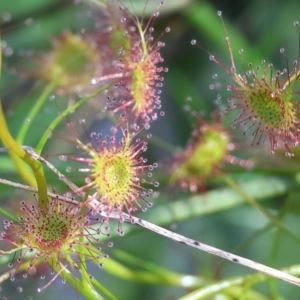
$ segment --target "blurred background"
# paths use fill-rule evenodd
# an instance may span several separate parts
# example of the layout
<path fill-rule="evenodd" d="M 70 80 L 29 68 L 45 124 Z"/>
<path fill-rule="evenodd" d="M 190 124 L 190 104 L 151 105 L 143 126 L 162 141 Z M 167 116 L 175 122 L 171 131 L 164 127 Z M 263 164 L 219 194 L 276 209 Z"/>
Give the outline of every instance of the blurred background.
<path fill-rule="evenodd" d="M 218 177 L 207 182 L 204 195 L 194 195 L 166 186 L 168 175 L 163 172 L 171 154 L 161 139 L 176 151 L 185 147 L 195 122 L 184 109 L 188 97 L 192 98 L 193 107 L 204 115 L 207 121 L 211 120 L 211 112 L 218 106 L 225 109 L 227 103 L 226 88 L 219 91 L 208 89 L 213 82 L 212 75 L 216 73 L 226 82 L 231 80 L 222 68 L 210 61 L 206 52 L 190 44 L 192 39 L 215 56 L 223 64 L 230 67 L 229 51 L 224 40 L 226 35 L 217 11 L 222 10 L 238 72 L 242 74 L 246 71 L 248 61 L 257 66 L 264 59 L 279 69 L 285 68 L 287 63 L 278 50 L 283 46 L 290 66 L 299 54 L 299 36 L 293 22 L 299 19 L 300 2 L 296 0 L 279 1 L 274 0 L 258 1 L 219 0 L 211 1 L 189 0 L 166 0 L 155 23 L 155 34 L 158 38 L 167 26 L 172 31 L 160 38 L 167 44 L 161 54 L 164 59 L 163 66 L 170 70 L 166 74 L 161 99 L 165 115 L 151 126 L 151 132 L 158 140 L 151 141 L 147 153 L 149 161 L 159 163 L 164 167 L 155 174 L 161 183 L 159 190 L 160 194 L 154 201 L 154 207 L 144 213 L 138 213 L 142 218 L 202 242 L 276 268 L 299 264 L 299 240 L 276 228 L 256 209 L 250 206 L 230 191 L 230 187 Z M 79 34 L 85 31 L 96 32 L 100 16 L 97 1 L 59 1 L 59 0 L 0 1 L 0 25 L 2 37 L 3 63 L 0 86 L 1 97 L 11 132 L 15 136 L 26 120 L 29 109 L 44 90 L 46 83 L 39 79 L 33 71 L 36 66 L 36 59 L 52 49 L 52 39 L 68 31 Z M 299 206 L 299 151 L 295 150 L 295 158 L 286 158 L 280 148 L 272 157 L 267 144 L 262 147 L 251 147 L 252 136 L 243 135 L 243 129 L 231 130 L 232 117 L 230 113 L 223 122 L 237 146 L 236 156 L 253 161 L 253 170 L 245 170 L 236 166 L 224 167 L 225 172 L 240 186 L 244 186 L 248 194 L 262 201 L 261 205 L 279 219 L 296 236 L 300 236 Z M 209 282 L 253 273 L 251 270 L 177 243 L 152 233 L 131 226 L 125 226 L 125 237 L 120 238 L 112 227 L 113 249 L 104 248 L 111 258 L 133 270 L 151 270 L 149 263 L 164 270 L 201 277 Z M 162 285 L 152 284 L 142 278 L 119 278 L 117 268 L 99 269 L 95 266 L 90 266 L 91 273 L 101 281 L 105 287 L 121 299 L 165 300 L 178 299 L 193 290 L 166 284 L 162 278 Z M 40 295 L 35 290 L 46 283 L 37 277 L 18 278 L 13 282 L 8 280 L 3 283 L 1 293 L 10 299 L 22 299 L 29 295 L 34 299 L 81 299 L 80 295 L 57 279 Z M 23 143 L 34 147 L 51 121 L 76 95 L 54 93 L 55 101 L 49 101 L 42 107 Z M 252 287 L 267 299 L 299 299 L 299 287 L 271 279 Z M 74 151 L 73 147 L 60 137 L 66 126 L 63 122 L 55 131 L 47 144 L 44 155 L 63 172 L 67 164 L 58 159 L 59 155 Z M 111 124 L 90 105 L 86 105 L 69 118 L 76 123 L 81 118 L 87 118 L 87 131 L 106 132 Z M 13 212 L 17 211 L 20 199 L 28 198 L 28 194 L 0 185 L 0 202 Z M 148 17 L 157 5 L 157 0 L 132 0 L 123 2 L 129 9 L 133 7 L 138 15 Z M 0 159 L 0 177 L 18 182 L 22 182 L 7 155 L 1 154 Z M 65 192 L 65 187 L 54 174 L 46 170 L 49 183 L 61 193 Z M 238 295 L 212 295 L 202 299 L 256 299 Z M 15 292 L 17 285 L 25 289 L 21 298 Z M 223 95 L 221 101 L 216 102 L 218 92 Z M 74 176 L 74 181 L 79 183 L 83 179 Z M 243 48 L 243 57 L 237 52 Z M 8 262 L 2 261 L 4 267 Z"/>

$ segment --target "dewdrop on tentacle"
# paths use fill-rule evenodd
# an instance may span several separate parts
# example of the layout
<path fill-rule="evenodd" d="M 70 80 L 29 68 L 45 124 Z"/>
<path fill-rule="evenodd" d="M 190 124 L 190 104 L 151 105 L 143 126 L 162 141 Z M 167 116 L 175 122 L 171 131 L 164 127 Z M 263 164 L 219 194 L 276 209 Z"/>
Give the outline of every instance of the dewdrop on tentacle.
<path fill-rule="evenodd" d="M 97 264 L 102 265 L 102 259 L 109 257 L 101 252 L 101 235 L 109 236 L 105 228 L 102 229 L 103 223 L 103 219 L 93 217 L 90 209 L 72 202 L 68 203 L 53 197 L 49 203 L 48 210 L 46 214 L 40 210 L 37 206 L 21 201 L 21 205 L 22 217 L 19 217 L 19 222 L 9 221 L 4 221 L 4 229 L 0 237 L 2 241 L 13 245 L 18 249 L 8 266 L 13 269 L 10 277 L 13 281 L 16 273 L 24 271 L 23 262 L 28 264 L 22 277 L 26 278 L 32 271 L 42 263 L 48 263 L 49 273 L 55 276 L 41 290 L 48 286 L 58 275 L 63 278 L 64 270 L 68 268 L 71 272 L 74 268 L 80 269 L 81 256 L 85 256 L 87 261 L 95 261 Z M 41 276 L 42 280 L 48 275 L 45 267 Z M 26 257 L 31 253 L 31 258 Z M 107 246 L 112 246 L 109 242 Z M 29 258 L 29 265 L 27 262 Z"/>
<path fill-rule="evenodd" d="M 85 155 L 80 154 L 81 157 L 67 155 L 66 159 L 86 165 L 86 167 L 77 169 L 73 168 L 68 171 L 77 170 L 81 172 L 88 173 L 85 184 L 76 192 L 92 190 L 94 193 L 91 198 L 96 198 L 100 202 L 100 206 L 95 208 L 107 214 L 107 221 L 111 212 L 116 209 L 120 216 L 124 210 L 130 215 L 140 209 L 144 210 L 147 209 L 140 204 L 141 200 L 145 202 L 149 208 L 153 205 L 146 199 L 153 194 L 153 188 L 158 187 L 159 183 L 152 180 L 152 171 L 157 167 L 157 163 L 148 164 L 147 159 L 141 156 L 147 149 L 147 141 L 136 136 L 137 131 L 130 131 L 126 128 L 120 128 L 112 127 L 112 135 L 103 137 L 102 134 L 92 133 L 88 143 L 82 142 L 78 138 L 73 142 L 77 147 L 85 152 Z M 118 142 L 116 137 L 117 133 L 121 133 L 121 140 Z M 149 133 L 147 138 L 152 137 Z M 148 188 L 145 186 L 153 186 Z"/>
<path fill-rule="evenodd" d="M 245 134 L 252 134 L 252 145 L 257 145 L 269 140 L 272 154 L 282 142 L 285 148 L 287 156 L 292 156 L 291 147 L 297 146 L 299 139 L 299 105 L 297 99 L 299 92 L 295 90 L 300 74 L 299 68 L 300 42 L 300 36 L 298 26 L 298 22 L 293 23 L 297 27 L 298 37 L 298 56 L 291 69 L 282 47 L 280 50 L 286 62 L 286 68 L 281 71 L 275 71 L 272 64 L 268 64 L 263 60 L 260 67 L 254 67 L 251 62 L 248 64 L 249 70 L 240 74 L 237 71 L 230 41 L 224 22 L 222 18 L 222 14 L 219 10 L 218 15 L 221 19 L 226 35 L 225 41 L 230 55 L 231 67 L 225 65 L 205 50 L 209 54 L 209 58 L 225 70 L 228 75 L 232 78 L 233 82 L 227 83 L 227 91 L 231 94 L 228 99 L 228 110 L 238 110 L 242 112 L 234 119 L 232 126 L 246 126 Z M 197 44 L 195 40 L 191 40 L 192 45 Z M 239 50 L 242 56 L 243 51 Z M 211 88 L 216 87 L 211 84 Z"/>

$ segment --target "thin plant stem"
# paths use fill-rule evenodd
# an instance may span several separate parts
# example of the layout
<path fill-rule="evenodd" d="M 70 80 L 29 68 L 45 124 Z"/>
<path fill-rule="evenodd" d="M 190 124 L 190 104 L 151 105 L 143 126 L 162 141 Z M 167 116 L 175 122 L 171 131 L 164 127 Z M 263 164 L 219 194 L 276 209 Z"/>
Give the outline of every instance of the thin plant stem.
<path fill-rule="evenodd" d="M 17 155 L 12 152 L 10 152 L 9 155 L 11 158 L 14 164 L 17 171 L 26 183 L 32 186 L 36 186 L 36 181 L 33 175 L 29 171 L 29 170 L 28 166 L 24 164 L 23 160 Z M 1 81 L 2 62 L 2 47 L 0 47 L 0 79 Z M 2 106 L 0 100 L 0 109 L 2 115 L 3 113 Z M 0 46 L 1 44 L 1 31 L 0 33 Z M 4 127 L 7 128 L 7 126 Z"/>
<path fill-rule="evenodd" d="M 30 112 L 28 114 L 26 118 L 27 120 L 28 118 L 29 122 L 24 124 L 23 125 L 20 130 L 16 138 L 16 139 L 19 144 L 23 144 L 24 142 L 25 137 L 30 127 L 32 121 L 39 111 L 44 104 L 46 100 L 50 94 L 54 89 L 61 78 L 61 74 L 60 76 L 58 76 L 47 85 L 40 96 L 36 101 Z"/>
<path fill-rule="evenodd" d="M 10 181 L 11 180 L 8 180 L 0 178 L 0 183 L 14 187 L 20 189 L 25 190 L 29 192 L 36 193 L 38 192 L 38 189 L 33 187 Z M 75 199 L 71 198 L 70 198 L 56 194 L 55 193 L 47 192 L 48 197 L 56 198 L 62 200 L 66 202 L 73 203 Z M 7 216 L 9 219 L 13 220 L 15 219 L 11 219 L 10 216 L 13 217 L 11 214 L 5 211 L 4 211 L 3 215 Z M 3 207 L 2 209 L 1 207 L 0 213 L 2 214 Z"/>
<path fill-rule="evenodd" d="M 2 65 L 2 47 L 0 47 L 0 79 L 1 81 L 1 77 Z M 1 32 L 0 33 L 0 45 L 2 45 Z"/>
<path fill-rule="evenodd" d="M 266 281 L 267 279 L 266 274 L 257 273 L 256 274 L 236 277 L 229 279 L 222 280 L 216 283 L 203 287 L 200 289 L 182 297 L 177 300 L 198 300 L 205 299 L 223 291 L 227 291 L 225 290 L 231 288 L 235 285 L 239 285 L 243 287 L 251 283 L 251 285 Z M 294 265 L 287 268 L 283 268 L 282 271 L 291 274 L 296 275 L 300 275 L 300 265 Z M 252 299 L 254 298 L 249 298 Z"/>
<path fill-rule="evenodd" d="M 105 295 L 106 298 L 104 299 L 111 300 L 117 300 L 117 297 L 114 295 L 108 290 L 97 280 L 93 278 L 92 277 L 91 282 L 95 288 L 96 287 L 103 295 Z"/>
<path fill-rule="evenodd" d="M 251 206 L 255 208 L 261 213 L 275 226 L 286 233 L 293 239 L 300 243 L 300 237 L 295 234 L 285 227 L 282 223 L 266 210 L 259 204 L 241 189 L 236 183 L 223 173 L 219 172 L 219 177 L 229 186 L 236 192 L 244 198 Z"/>
<path fill-rule="evenodd" d="M 88 284 L 84 284 L 78 279 L 60 262 L 58 263 L 53 260 L 53 258 L 49 258 L 49 263 L 57 273 L 59 275 L 66 280 L 67 283 L 72 287 L 79 292 L 88 299 L 93 300 L 104 300 L 104 299 L 101 295 L 96 292 L 92 285 Z M 41 288 L 41 290 L 46 288 L 47 286 L 51 284 L 51 280 L 47 285 Z"/>
<path fill-rule="evenodd" d="M 205 244 L 195 240 L 191 239 L 168 230 L 146 221 L 140 218 L 133 217 L 123 213 L 121 217 L 125 222 L 137 225 L 173 240 L 197 249 L 211 254 L 222 258 L 258 271 L 264 273 L 268 275 L 288 282 L 295 285 L 300 286 L 300 278 L 291 275 L 248 259 L 236 255 Z M 121 215 L 114 211 L 110 214 L 109 218 L 119 219 Z"/>
<path fill-rule="evenodd" d="M 210 280 L 203 278 L 203 277 L 177 273 L 166 269 L 160 266 L 144 260 L 120 250 L 113 250 L 112 254 L 120 260 L 137 267 L 146 270 L 144 271 L 137 271 L 127 268 L 122 265 L 119 266 L 119 263 L 114 261 L 112 265 L 110 265 L 111 259 L 105 262 L 105 270 L 112 270 L 111 273 L 122 278 L 136 280 L 141 282 L 159 285 L 168 285 L 181 287 L 186 288 L 193 288 L 202 286 L 206 284 L 210 283 Z M 113 271 L 117 269 L 117 273 Z M 120 267 L 121 269 L 123 272 L 120 271 Z"/>
<path fill-rule="evenodd" d="M 156 272 L 144 271 L 137 271 L 125 266 L 118 262 L 112 259 L 110 259 L 105 262 L 105 270 L 109 273 L 113 275 L 128 281 L 136 281 L 153 285 L 161 285 L 178 287 L 187 288 L 195 288 L 209 282 L 196 277 L 197 276 L 186 275 L 173 273 L 169 271 Z"/>
<path fill-rule="evenodd" d="M 273 240 L 273 245 L 271 249 L 270 262 L 270 264 L 274 265 L 277 257 L 278 257 L 281 243 L 280 240 L 282 237 L 282 232 L 278 230 L 276 230 Z M 298 196 L 298 185 L 296 188 L 289 190 L 289 194 L 279 215 L 278 218 L 282 220 L 285 216 L 285 215 L 289 213 L 293 204 L 292 202 L 293 198 Z M 270 293 L 274 299 L 279 299 L 280 295 L 276 282 L 273 278 L 268 281 Z"/>
<path fill-rule="evenodd" d="M 45 132 L 36 147 L 36 153 L 40 155 L 42 151 L 49 137 L 49 136 L 56 127 L 66 116 L 85 103 L 89 100 L 95 97 L 113 85 L 113 83 L 110 83 L 100 88 L 91 94 L 89 96 L 82 99 L 69 106 L 54 119 Z"/>
<path fill-rule="evenodd" d="M 22 159 L 12 151 L 9 151 L 8 155 L 13 163 L 15 168 L 17 172 L 24 181 L 27 184 L 34 187 L 37 187 L 37 184 L 36 179 L 31 170 L 29 166 L 25 163 L 23 159 Z"/>
<path fill-rule="evenodd" d="M 5 208 L 0 207 L 0 214 L 6 217 L 6 218 L 15 222 L 19 222 L 19 219 L 14 215 L 4 209 Z"/>
<path fill-rule="evenodd" d="M 7 127 L 2 106 L 0 101 L 0 138 L 5 146 L 7 147 L 27 164 L 31 167 L 35 178 L 38 189 L 38 200 L 40 208 L 45 211 L 48 204 L 46 179 L 44 173 L 41 163 L 38 161 L 33 159 L 15 140 L 11 135 Z M 29 176 L 31 175 L 26 175 Z"/>
<path fill-rule="evenodd" d="M 79 266 L 81 273 L 81 281 L 83 285 L 88 284 L 89 284 L 89 276 L 87 272 L 86 265 L 86 258 L 84 253 L 84 251 L 85 253 L 83 244 L 84 242 L 84 237 L 82 236 L 81 235 L 79 239 L 82 244 L 79 247 L 79 252 L 78 256 L 80 261 L 80 266 Z M 86 208 L 84 206 L 81 211 L 81 215 L 83 215 L 84 216 L 86 212 Z"/>

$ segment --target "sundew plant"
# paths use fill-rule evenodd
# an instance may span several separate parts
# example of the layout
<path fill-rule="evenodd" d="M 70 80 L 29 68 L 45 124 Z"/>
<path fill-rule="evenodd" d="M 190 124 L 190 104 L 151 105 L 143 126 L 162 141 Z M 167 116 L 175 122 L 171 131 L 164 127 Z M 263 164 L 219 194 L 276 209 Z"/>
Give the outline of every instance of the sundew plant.
<path fill-rule="evenodd" d="M 300 110 L 299 101 L 300 54 L 299 3 L 293 0 L 278 3 L 273 1 L 241 1 L 153 0 L 32 1 L 0 1 L 0 202 L 0 299 L 141 299 L 145 300 L 162 299 L 219 299 L 234 300 L 299 299 L 300 284 L 299 173 Z"/>

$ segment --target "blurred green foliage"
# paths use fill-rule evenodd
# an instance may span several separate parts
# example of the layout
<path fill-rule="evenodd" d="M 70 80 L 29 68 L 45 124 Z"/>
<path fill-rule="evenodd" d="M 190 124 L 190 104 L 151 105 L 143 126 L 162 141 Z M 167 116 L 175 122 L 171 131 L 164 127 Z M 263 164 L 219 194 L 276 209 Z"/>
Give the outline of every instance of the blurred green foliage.
<path fill-rule="evenodd" d="M 226 65 L 230 65 L 229 53 L 224 39 L 225 33 L 216 11 L 222 10 L 238 69 L 242 74 L 250 61 L 256 66 L 264 59 L 280 70 L 287 65 L 278 50 L 284 46 L 290 66 L 299 54 L 299 38 L 293 24 L 299 17 L 300 5 L 298 0 L 206 1 L 179 1 L 166 0 L 167 5 L 163 8 L 155 23 L 155 32 L 158 37 L 167 25 L 172 31 L 161 38 L 167 44 L 162 53 L 165 60 L 163 65 L 168 68 L 162 95 L 162 105 L 166 115 L 151 126 L 153 135 L 177 147 L 185 147 L 194 121 L 183 109 L 186 97 L 191 97 L 197 110 L 206 112 L 207 119 L 215 107 L 216 92 L 208 88 L 214 73 L 218 73 L 225 81 L 229 79 L 225 72 L 208 59 L 208 54 L 196 47 L 192 47 L 190 41 L 194 38 Z M 210 183 L 204 196 L 196 196 L 169 189 L 164 185 L 167 176 L 161 168 L 157 175 L 161 179 L 160 196 L 154 200 L 154 207 L 139 216 L 156 224 L 166 226 L 177 232 L 208 244 L 243 256 L 276 268 L 282 268 L 299 263 L 300 242 L 270 223 L 256 208 L 247 204 L 242 197 L 238 196 L 219 178 Z M 51 39 L 67 31 L 79 33 L 83 30 L 96 32 L 97 17 L 101 18 L 94 3 L 50 0 L 2 1 L 0 3 L 0 18 L 12 17 L 9 22 L 2 22 L 3 67 L 0 85 L 1 96 L 7 116 L 7 121 L 12 134 L 16 136 L 24 124 L 30 109 L 44 90 L 46 84 L 33 78 L 28 72 L 32 61 L 51 48 Z M 151 284 L 146 280 L 147 276 L 118 277 L 118 266 L 91 271 L 103 285 L 120 299 L 136 299 L 151 300 L 176 299 L 182 297 L 192 290 L 167 283 L 168 275 L 162 276 L 166 270 L 198 276 L 203 280 L 205 286 L 217 280 L 254 273 L 249 270 L 187 247 L 132 226 L 125 226 L 125 237 L 120 237 L 112 231 L 114 247 L 108 255 L 133 271 L 145 271 L 157 278 L 162 275 L 161 283 Z M 242 130 L 230 130 L 231 115 L 224 122 L 234 136 L 241 157 L 253 160 L 256 166 L 250 172 L 234 166 L 226 174 L 244 188 L 247 194 L 260 201 L 265 208 L 296 236 L 300 236 L 299 217 L 299 151 L 295 150 L 295 158 L 287 158 L 278 151 L 276 155 L 270 157 L 268 145 L 260 147 L 250 147 L 252 136 L 242 136 Z M 258 294 L 248 295 L 241 290 L 224 292 L 223 298 L 212 295 L 201 299 L 299 299 L 299 288 L 271 278 L 253 288 Z M 37 294 L 36 289 L 42 282 L 38 277 L 33 279 L 19 279 L 14 282 L 7 281 L 3 286 L 3 296 L 13 293 L 16 286 L 21 285 L 25 290 L 24 295 L 30 295 L 35 299 L 76 298 L 76 291 L 69 289 L 58 278 L 41 294 Z M 55 95 L 55 103 L 47 100 L 38 113 L 25 138 L 24 144 L 35 147 L 47 127 L 68 102 L 70 97 Z M 63 121 L 46 144 L 44 155 L 60 169 L 64 171 L 66 166 L 57 158 L 61 154 L 74 151 L 71 145 L 63 141 L 58 133 L 66 129 Z M 87 105 L 70 117 L 75 123 L 80 117 L 90 116 L 87 123 L 88 131 L 104 131 L 108 124 L 99 118 L 91 106 Z M 11 210 L 17 210 L 19 200 L 27 195 L 1 184 L 0 195 L 2 203 Z M 0 158 L 0 177 L 18 182 L 22 182 L 8 156 L 4 153 Z M 170 154 L 153 143 L 149 148 L 148 155 L 149 161 L 164 164 Z M 58 193 L 65 193 L 65 187 L 50 170 L 46 170 L 49 186 L 55 187 Z M 143 15 L 144 0 L 132 1 L 135 10 Z M 226 89 L 220 105 L 226 105 Z M 244 51 L 244 59 L 237 53 L 241 47 Z M 8 299 L 20 299 L 17 294 L 12 294 Z M 75 183 L 83 179 L 70 176 Z M 145 15 L 154 9 L 146 6 Z M 2 265 L 6 265 L 8 261 L 1 261 Z M 125 1 L 130 8 L 131 1 Z M 149 4 L 153 5 L 154 0 L 149 0 Z"/>

